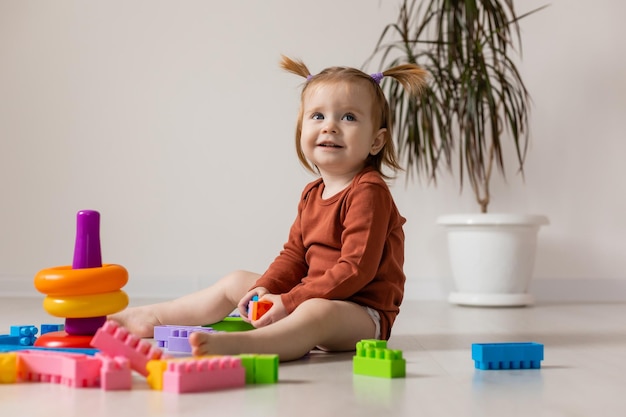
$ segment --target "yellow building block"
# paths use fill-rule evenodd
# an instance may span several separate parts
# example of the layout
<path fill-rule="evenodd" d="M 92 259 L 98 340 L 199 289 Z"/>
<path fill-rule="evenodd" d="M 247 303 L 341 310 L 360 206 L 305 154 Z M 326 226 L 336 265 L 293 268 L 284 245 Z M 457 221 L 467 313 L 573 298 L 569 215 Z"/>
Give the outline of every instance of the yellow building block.
<path fill-rule="evenodd" d="M 167 367 L 167 360 L 149 360 L 146 366 L 147 372 L 148 370 L 147 382 L 151 389 L 159 391 L 163 389 L 163 374 Z"/>
<path fill-rule="evenodd" d="M 0 383 L 15 383 L 17 379 L 17 353 L 13 352 L 9 352 L 7 353 L 0 353 Z"/>

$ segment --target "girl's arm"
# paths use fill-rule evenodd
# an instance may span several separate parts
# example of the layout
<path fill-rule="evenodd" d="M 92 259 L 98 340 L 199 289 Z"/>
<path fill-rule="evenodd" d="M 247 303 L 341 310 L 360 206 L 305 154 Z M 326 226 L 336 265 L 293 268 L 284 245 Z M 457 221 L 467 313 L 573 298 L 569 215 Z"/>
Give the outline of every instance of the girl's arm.
<path fill-rule="evenodd" d="M 302 239 L 301 218 L 301 214 L 306 202 L 306 197 L 311 188 L 310 186 L 303 191 L 298 208 L 297 216 L 290 229 L 288 239 L 279 255 L 275 259 L 264 274 L 257 281 L 255 286 L 259 286 L 267 288 L 270 293 L 277 294 L 286 293 L 299 283 L 301 279 L 307 275 L 308 269 L 305 258 L 306 251 Z"/>
<path fill-rule="evenodd" d="M 287 312 L 291 312 L 302 302 L 311 298 L 321 298 L 345 300 L 352 296 L 373 280 L 378 272 L 386 242 L 390 229 L 402 225 L 397 218 L 392 197 L 386 185 L 373 182 L 364 182 L 355 187 L 347 201 L 347 208 L 343 221 L 344 230 L 341 235 L 341 254 L 334 266 L 328 269 L 319 277 L 306 276 L 301 282 L 288 292 L 282 295 L 282 299 Z"/>

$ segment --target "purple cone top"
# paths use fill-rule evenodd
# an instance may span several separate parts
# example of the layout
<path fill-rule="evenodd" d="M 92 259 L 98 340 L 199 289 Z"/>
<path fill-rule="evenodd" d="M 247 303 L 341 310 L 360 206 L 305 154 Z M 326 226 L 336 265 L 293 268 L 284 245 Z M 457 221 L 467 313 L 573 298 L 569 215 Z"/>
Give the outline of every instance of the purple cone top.
<path fill-rule="evenodd" d="M 72 267 L 74 269 L 97 268 L 102 267 L 100 239 L 100 216 L 99 212 L 91 210 L 82 210 L 77 213 L 77 225 L 74 255 Z M 77 335 L 93 335 L 102 324 L 106 321 L 106 317 L 79 318 L 66 318 L 65 325 L 65 330 L 68 334 Z"/>
<path fill-rule="evenodd" d="M 100 216 L 99 212 L 91 210 L 83 210 L 78 212 L 77 217 L 77 226 L 74 255 L 72 267 L 74 269 L 96 268 L 102 266 L 100 240 Z"/>

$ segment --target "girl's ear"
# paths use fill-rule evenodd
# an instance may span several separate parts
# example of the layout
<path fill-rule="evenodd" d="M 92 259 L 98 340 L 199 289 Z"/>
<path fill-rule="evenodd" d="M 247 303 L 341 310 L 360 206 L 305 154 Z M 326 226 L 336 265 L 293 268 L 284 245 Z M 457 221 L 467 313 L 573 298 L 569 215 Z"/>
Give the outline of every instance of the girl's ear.
<path fill-rule="evenodd" d="M 386 143 L 387 139 L 387 129 L 385 128 L 381 128 L 376 134 L 376 135 L 373 142 L 372 143 L 370 151 L 370 155 L 377 155 L 382 149 Z"/>

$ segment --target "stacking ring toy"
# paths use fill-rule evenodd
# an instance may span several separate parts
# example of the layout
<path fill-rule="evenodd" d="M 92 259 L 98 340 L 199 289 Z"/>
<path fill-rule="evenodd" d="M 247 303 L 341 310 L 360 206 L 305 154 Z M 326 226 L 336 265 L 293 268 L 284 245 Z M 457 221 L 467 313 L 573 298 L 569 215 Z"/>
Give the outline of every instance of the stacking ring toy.
<path fill-rule="evenodd" d="M 72 318 L 85 318 L 103 316 L 121 311 L 128 305 L 129 299 L 125 292 L 118 290 L 112 292 L 86 295 L 58 296 L 53 297 L 49 296 L 45 297 L 43 304 L 44 309 L 50 314 L 57 317 Z"/>
<path fill-rule="evenodd" d="M 34 282 L 35 288 L 42 293 L 52 296 L 62 295 L 66 296 L 75 295 L 83 295 L 103 293 L 118 290 L 124 286 L 128 280 L 128 274 L 126 269 L 121 266 L 114 264 L 104 264 L 99 268 L 74 269 L 70 266 L 62 266 L 45 269 L 38 272 L 35 277 Z"/>
<path fill-rule="evenodd" d="M 65 331 L 53 332 L 38 339 L 34 345 L 52 347 L 56 345 L 68 346 L 89 344 L 90 339 L 106 320 L 106 316 L 123 310 L 129 303 L 128 296 L 121 289 L 128 281 L 128 273 L 124 267 L 114 264 L 102 264 L 101 257 L 99 229 L 100 215 L 97 211 L 85 210 L 77 213 L 77 229 L 73 262 L 71 266 L 60 266 L 44 269 L 37 273 L 34 280 L 35 288 L 46 295 L 43 302 L 43 308 L 53 316 L 65 318 Z"/>

